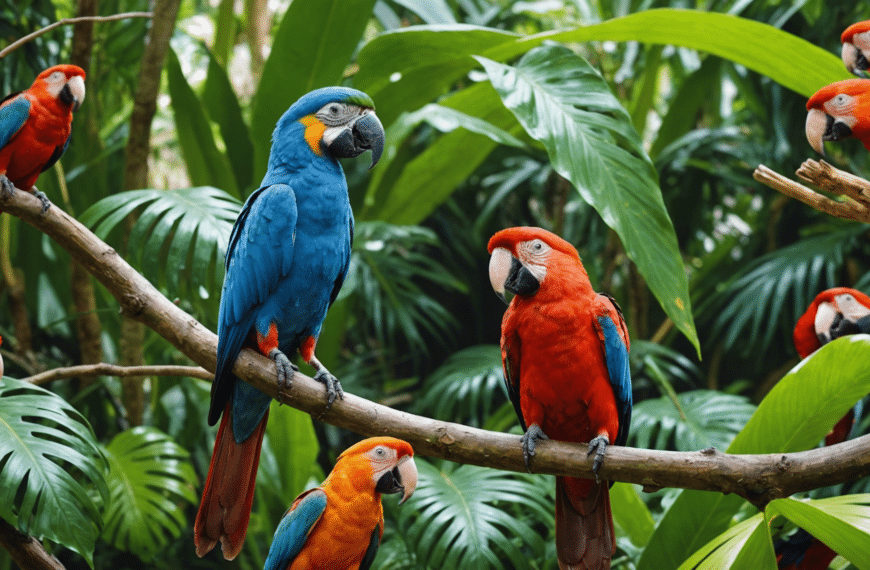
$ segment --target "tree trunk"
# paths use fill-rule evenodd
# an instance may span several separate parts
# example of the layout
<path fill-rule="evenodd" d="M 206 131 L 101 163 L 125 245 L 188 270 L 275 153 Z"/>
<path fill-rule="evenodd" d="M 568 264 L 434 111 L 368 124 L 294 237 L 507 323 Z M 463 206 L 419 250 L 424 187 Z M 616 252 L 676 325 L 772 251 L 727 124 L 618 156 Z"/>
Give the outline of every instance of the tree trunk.
<path fill-rule="evenodd" d="M 162 69 L 176 21 L 180 0 L 155 0 L 152 24 L 140 69 L 139 77 L 130 124 L 130 134 L 126 148 L 124 180 L 124 189 L 129 190 L 148 187 L 148 156 L 150 149 L 150 131 L 157 104 Z M 142 324 L 126 317 L 122 317 L 121 330 L 121 365 L 136 366 L 144 364 L 143 348 L 145 328 Z M 122 396 L 130 425 L 141 425 L 144 409 L 144 381 L 140 378 L 126 378 L 122 380 L 123 388 Z M 133 220 L 129 218 L 128 223 L 132 224 Z"/>

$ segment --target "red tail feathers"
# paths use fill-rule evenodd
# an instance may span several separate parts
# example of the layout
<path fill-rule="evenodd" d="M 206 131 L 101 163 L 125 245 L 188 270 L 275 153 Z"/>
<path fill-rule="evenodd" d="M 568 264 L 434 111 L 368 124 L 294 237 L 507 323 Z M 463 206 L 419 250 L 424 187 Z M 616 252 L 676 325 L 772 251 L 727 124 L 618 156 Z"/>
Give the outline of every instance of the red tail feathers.
<path fill-rule="evenodd" d="M 249 520 L 262 442 L 268 417 L 268 410 L 258 426 L 247 440 L 240 444 L 235 441 L 232 430 L 230 403 L 228 403 L 221 421 L 201 502 L 194 526 L 194 539 L 197 555 L 201 557 L 208 553 L 220 540 L 224 559 L 233 560 L 242 549 Z"/>
<path fill-rule="evenodd" d="M 579 488 L 588 486 L 589 481 L 566 477 L 556 477 L 556 546 L 558 562 L 560 570 L 609 570 L 612 557 L 615 551 L 615 537 L 610 504 L 608 482 L 597 483 L 593 482 L 585 499 L 580 495 Z"/>

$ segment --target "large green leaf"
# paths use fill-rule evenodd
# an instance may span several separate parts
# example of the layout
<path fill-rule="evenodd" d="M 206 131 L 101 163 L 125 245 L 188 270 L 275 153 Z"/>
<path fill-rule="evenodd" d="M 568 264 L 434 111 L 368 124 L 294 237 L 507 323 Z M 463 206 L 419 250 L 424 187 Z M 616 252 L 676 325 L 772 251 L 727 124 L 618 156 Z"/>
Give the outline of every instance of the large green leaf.
<path fill-rule="evenodd" d="M 280 116 L 301 96 L 314 89 L 339 83 L 371 16 L 375 0 L 294 0 L 286 11 L 274 36 L 269 57 L 266 61 L 256 95 L 252 103 L 251 130 L 255 152 L 254 180 L 259 180 L 265 172 L 270 148 L 271 135 Z"/>
<path fill-rule="evenodd" d="M 129 261 L 154 283 L 165 285 L 169 295 L 185 299 L 197 306 L 201 304 L 216 310 L 221 285 L 224 273 L 224 260 L 230 233 L 241 207 L 241 201 L 223 191 L 212 187 L 197 187 L 178 190 L 134 190 L 110 196 L 94 204 L 82 217 L 82 223 L 93 228 L 95 233 L 104 239 L 134 210 L 143 208 L 132 229 L 128 240 Z"/>
<path fill-rule="evenodd" d="M 226 71 L 213 54 L 209 53 L 208 71 L 202 94 L 202 100 L 212 121 L 218 124 L 226 148 L 229 161 L 242 197 L 251 189 L 253 182 L 253 145 L 247 125 L 244 121 L 238 99 L 229 80 Z"/>
<path fill-rule="evenodd" d="M 519 570 L 532 568 L 529 558 L 522 550 L 531 549 L 540 555 L 545 546 L 538 531 L 516 513 L 533 511 L 537 520 L 552 520 L 552 499 L 541 488 L 541 478 L 521 476 L 469 465 L 458 466 L 444 461 L 440 469 L 421 459 L 416 459 L 419 472 L 419 480 L 416 492 L 400 512 L 400 525 L 407 529 L 405 533 L 410 544 L 414 545 L 418 559 L 433 568 L 457 568 L 479 570 L 506 567 L 499 557 L 509 560 L 512 568 Z"/>
<path fill-rule="evenodd" d="M 177 538 L 188 524 L 185 515 L 186 503 L 195 504 L 198 498 L 194 490 L 196 476 L 190 463 L 188 452 L 159 430 L 141 426 L 119 433 L 104 450 L 111 466 L 108 480 L 110 495 L 105 514 L 105 527 L 102 534 L 104 540 L 122 550 L 131 552 L 146 562 L 168 544 L 171 536 Z"/>
<path fill-rule="evenodd" d="M 769 531 L 768 523 L 763 514 L 760 513 L 736 525 L 706 545 L 681 565 L 678 570 L 775 570 L 777 566 Z"/>
<path fill-rule="evenodd" d="M 82 555 L 92 567 L 94 546 L 102 525 L 100 512 L 80 480 L 79 475 L 96 487 L 104 498 L 108 496 L 104 473 L 106 466 L 94 434 L 87 420 L 61 398 L 44 389 L 9 378 L 0 378 L 0 516 L 26 534 L 40 536 L 67 547 Z"/>
<path fill-rule="evenodd" d="M 852 335 L 827 344 L 788 373 L 767 395 L 742 431 L 734 439 L 727 451 L 736 454 L 794 452 L 815 446 L 849 408 L 870 391 L 870 372 L 865 365 L 870 357 L 870 336 Z M 648 570 L 679 565 L 696 550 L 725 531 L 745 501 L 738 497 L 702 491 L 683 491 L 671 506 L 657 527 L 638 565 L 638 570 Z"/>
<path fill-rule="evenodd" d="M 626 536 L 633 542 L 635 546 L 642 547 L 647 544 L 655 528 L 655 523 L 649 509 L 641 497 L 639 491 L 640 487 L 626 483 L 616 483 L 609 489 L 612 514 L 617 536 Z"/>
<path fill-rule="evenodd" d="M 167 70 L 168 84 L 175 121 L 175 127 L 189 177 L 195 186 L 214 186 L 234 195 L 239 195 L 238 185 L 226 155 L 217 148 L 213 133 L 202 103 L 187 82 L 175 52 L 170 49 L 167 59 Z"/>
<path fill-rule="evenodd" d="M 514 68 L 485 58 L 479 58 L 506 107 L 512 111 L 529 134 L 544 144 L 555 170 L 573 183 L 584 200 L 595 208 L 606 222 L 620 237 L 627 253 L 636 265 L 667 314 L 699 351 L 699 344 L 691 311 L 687 280 L 673 226 L 663 202 L 655 168 L 643 148 L 642 140 L 633 127 L 629 116 L 597 71 L 582 58 L 563 46 L 551 44 L 529 51 Z"/>
<path fill-rule="evenodd" d="M 850 495 L 814 500 L 801 501 L 790 498 L 776 499 L 767 506 L 768 512 L 779 513 L 806 530 L 862 570 L 870 570 L 870 494 Z"/>
<path fill-rule="evenodd" d="M 629 435 L 629 444 L 635 447 L 653 449 L 673 449 L 679 451 L 694 451 L 712 446 L 722 449 L 727 448 L 738 432 L 745 426 L 755 409 L 746 397 L 727 394 L 710 390 L 697 390 L 680 393 L 677 397 L 679 408 L 671 398 L 666 396 L 656 399 L 648 399 L 635 404 L 632 413 L 632 425 Z"/>

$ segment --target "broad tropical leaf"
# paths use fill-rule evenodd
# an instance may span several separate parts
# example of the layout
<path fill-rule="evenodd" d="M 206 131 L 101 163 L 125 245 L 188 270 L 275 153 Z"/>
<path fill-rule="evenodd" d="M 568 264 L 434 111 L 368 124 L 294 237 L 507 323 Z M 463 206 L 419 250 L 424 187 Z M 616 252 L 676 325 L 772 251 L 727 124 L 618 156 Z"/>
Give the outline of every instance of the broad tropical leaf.
<path fill-rule="evenodd" d="M 445 461 L 440 468 L 418 458 L 419 481 L 416 492 L 400 512 L 400 526 L 404 528 L 408 543 L 414 545 L 418 559 L 433 568 L 457 568 L 479 570 L 511 567 L 517 570 L 531 569 L 530 554 L 541 555 L 545 543 L 539 534 L 519 513 L 532 512 L 536 520 L 552 520 L 552 500 L 542 488 L 545 484 L 552 486 L 552 480 L 546 481 L 541 477 L 526 477 L 469 465 L 456 466 Z"/>
<path fill-rule="evenodd" d="M 491 415 L 497 404 L 505 400 L 503 386 L 504 382 L 500 347 L 496 345 L 478 345 L 464 349 L 449 356 L 441 366 L 427 378 L 415 399 L 418 413 L 440 420 L 465 423 L 480 428 Z"/>
<path fill-rule="evenodd" d="M 681 565 L 678 570 L 741 570 L 745 569 L 762 570 L 775 570 L 777 566 L 769 531 L 768 523 L 763 514 L 760 513 L 736 525 L 706 545 Z"/>
<path fill-rule="evenodd" d="M 606 222 L 620 237 L 626 252 L 636 265 L 667 314 L 698 350 L 700 349 L 692 315 L 687 280 L 674 229 L 663 202 L 656 172 L 628 115 L 598 72 L 582 58 L 563 46 L 547 45 L 528 52 L 514 68 L 485 58 L 478 58 L 505 104 L 517 117 L 530 136 L 544 144 L 555 170 L 575 185 L 583 199 L 595 208 Z"/>
<path fill-rule="evenodd" d="M 676 403 L 668 396 L 642 401 L 634 405 L 632 413 L 632 425 L 629 435 L 629 444 L 635 447 L 651 449 L 669 449 L 679 451 L 695 451 L 713 446 L 721 450 L 726 449 L 736 435 L 746 424 L 755 410 L 755 406 L 750 403 L 746 397 L 708 390 L 696 390 L 678 394 Z"/>
<path fill-rule="evenodd" d="M 214 186 L 239 197 L 239 189 L 227 156 L 217 148 L 212 130 L 201 101 L 187 82 L 175 52 L 171 48 L 167 58 L 167 74 L 178 139 L 191 182 L 196 186 Z"/>
<path fill-rule="evenodd" d="M 110 465 L 108 481 L 110 496 L 107 505 L 102 538 L 117 548 L 130 552 L 146 561 L 169 543 L 169 535 L 177 538 L 188 524 L 185 515 L 186 503 L 196 504 L 198 498 L 194 490 L 196 479 L 187 451 L 174 442 L 170 437 L 156 429 L 140 426 L 120 433 L 114 437 L 104 451 Z"/>
<path fill-rule="evenodd" d="M 274 35 L 269 57 L 266 61 L 256 94 L 252 103 L 251 130 L 255 153 L 253 180 L 257 181 L 265 174 L 272 133 L 279 118 L 299 97 L 314 89 L 340 83 L 344 70 L 356 48 L 370 19 L 375 0 L 294 0 L 286 11 Z"/>
<path fill-rule="evenodd" d="M 776 499 L 767 506 L 767 513 L 781 514 L 821 540 L 827 545 L 862 570 L 870 569 L 870 495 L 850 495 L 803 501 L 790 498 Z"/>
<path fill-rule="evenodd" d="M 110 196 L 94 204 L 82 217 L 82 223 L 93 228 L 95 233 L 104 240 L 130 212 L 143 208 L 130 234 L 128 244 L 128 260 L 153 283 L 165 286 L 169 295 L 189 300 L 196 306 L 210 298 L 212 307 L 216 307 L 224 274 L 224 260 L 230 232 L 242 205 L 237 199 L 223 191 L 213 187 L 196 187 L 179 190 L 136 190 Z M 210 317 L 216 320 L 216 314 Z"/>
<path fill-rule="evenodd" d="M 795 452 L 815 446 L 851 406 L 870 391 L 870 370 L 864 365 L 870 358 L 870 336 L 854 335 L 829 343 L 799 364 L 777 384 L 765 398 L 747 424 L 730 445 L 726 452 L 738 454 Z M 660 568 L 662 564 L 676 567 L 683 563 L 692 553 L 727 529 L 733 517 L 746 501 L 732 495 L 687 490 L 681 493 L 660 522 L 638 564 L 638 570 Z"/>
<path fill-rule="evenodd" d="M 93 567 L 93 550 L 102 526 L 101 515 L 84 482 L 95 487 L 104 499 L 108 496 L 105 478 L 106 465 L 93 432 L 87 420 L 61 398 L 42 388 L 8 378 L 0 378 L 0 487 L 0 515 L 22 533 L 46 538 L 55 543 L 64 545 L 83 556 Z"/>

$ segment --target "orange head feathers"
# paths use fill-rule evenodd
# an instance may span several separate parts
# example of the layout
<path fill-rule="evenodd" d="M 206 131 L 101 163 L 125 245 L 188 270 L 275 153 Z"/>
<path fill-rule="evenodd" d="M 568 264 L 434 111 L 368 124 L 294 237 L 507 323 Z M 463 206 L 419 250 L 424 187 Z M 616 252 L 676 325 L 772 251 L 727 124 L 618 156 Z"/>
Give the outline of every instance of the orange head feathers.
<path fill-rule="evenodd" d="M 870 66 L 870 27 L 870 20 L 856 23 L 848 27 L 841 35 L 842 49 L 841 56 L 844 64 L 850 72 L 857 75 L 861 71 L 867 71 Z"/>
<path fill-rule="evenodd" d="M 400 504 L 406 501 L 414 492 L 417 482 L 417 470 L 413 458 L 413 449 L 407 442 L 391 437 L 374 437 L 362 441 L 345 450 L 339 457 L 324 486 L 336 476 L 350 478 L 356 488 L 370 488 L 379 493 L 402 493 Z"/>
<path fill-rule="evenodd" d="M 859 320 L 870 315 L 870 297 L 859 291 L 844 286 L 825 290 L 817 296 L 797 322 L 793 335 L 794 345 L 801 358 L 805 358 L 826 343 L 845 335 L 860 332 L 857 324 Z"/>
<path fill-rule="evenodd" d="M 836 141 L 852 137 L 861 140 L 865 147 L 870 151 L 870 79 L 851 79 L 833 83 L 817 91 L 807 102 L 806 136 L 812 147 L 824 156 L 823 141 Z"/>

